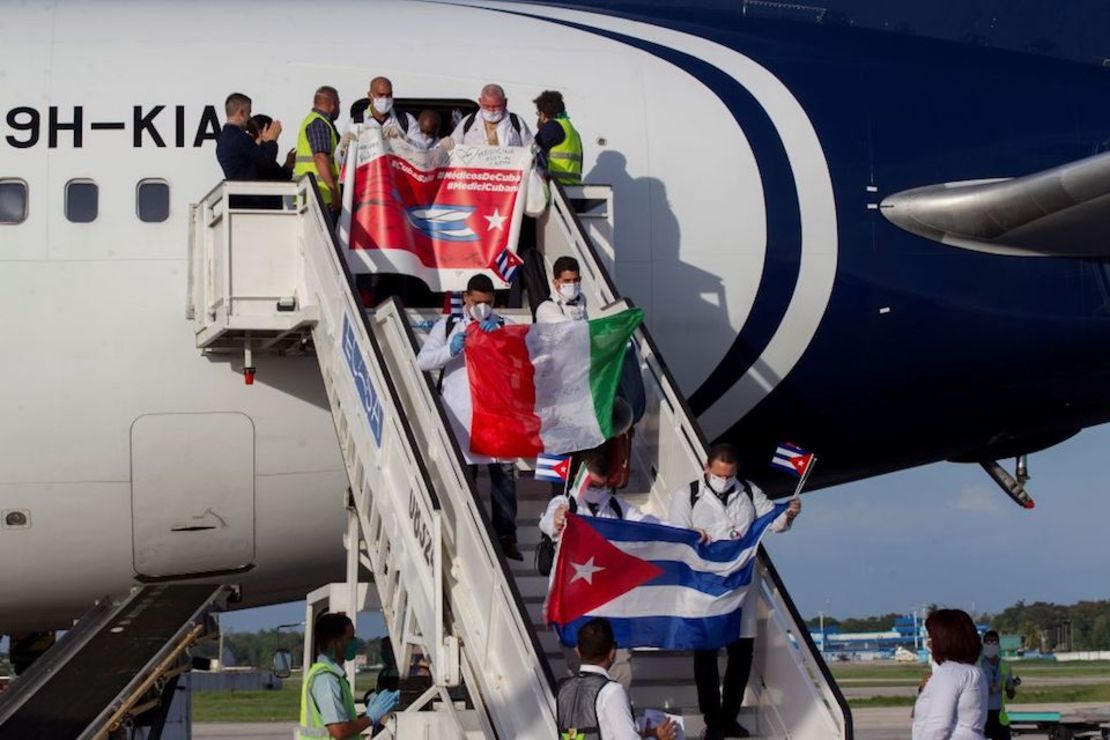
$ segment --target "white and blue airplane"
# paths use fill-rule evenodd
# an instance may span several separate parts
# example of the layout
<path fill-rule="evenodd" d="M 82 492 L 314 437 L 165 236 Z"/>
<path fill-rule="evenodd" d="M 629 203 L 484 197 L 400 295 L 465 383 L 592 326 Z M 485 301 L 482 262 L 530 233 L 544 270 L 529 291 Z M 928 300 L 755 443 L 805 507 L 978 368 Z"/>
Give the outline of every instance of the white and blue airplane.
<path fill-rule="evenodd" d="M 1110 205 L 1110 69 L 850 27 L 745 18 L 738 3 L 571 3 L 286 1 L 260 3 L 27 0 L 0 10 L 0 290 L 5 332 L 0 368 L 0 634 L 64 628 L 101 594 L 126 590 L 158 563 L 159 577 L 182 578 L 252 563 L 236 576 L 246 607 L 290 600 L 341 576 L 344 473 L 315 359 L 258 359 L 258 383 L 245 387 L 232 365 L 199 355 L 185 313 L 187 210 L 222 177 L 214 155 L 225 95 L 238 90 L 285 124 L 284 149 L 320 84 L 338 87 L 345 104 L 364 95 L 371 76 L 388 75 L 399 99 L 473 99 L 487 81 L 504 85 L 511 109 L 527 117 L 540 90 L 560 89 L 585 143 L 586 181 L 612 184 L 616 194 L 615 280 L 648 314 L 650 327 L 708 436 L 740 442 L 757 480 L 778 441 L 790 439 L 822 456 L 814 483 L 827 485 L 939 460 L 991 460 L 1036 451 L 1110 418 Z M 250 523 L 213 546 L 182 536 L 155 553 L 140 544 L 140 533 L 202 531 L 218 525 L 216 512 L 189 509 L 189 491 L 214 485 L 254 513 Z M 200 434 L 227 440 L 221 467 L 168 476 L 175 458 Z"/>

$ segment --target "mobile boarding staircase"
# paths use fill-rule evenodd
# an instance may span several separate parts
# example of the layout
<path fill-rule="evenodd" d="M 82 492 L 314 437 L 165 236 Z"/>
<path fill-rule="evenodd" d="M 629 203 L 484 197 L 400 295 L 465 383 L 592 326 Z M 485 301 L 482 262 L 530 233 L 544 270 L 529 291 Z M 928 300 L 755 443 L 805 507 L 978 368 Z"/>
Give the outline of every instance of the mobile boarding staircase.
<path fill-rule="evenodd" d="M 309 625 L 319 606 L 350 612 L 380 606 L 403 673 L 414 663 L 426 664 L 430 686 L 389 720 L 388 730 L 400 738 L 554 738 L 555 684 L 565 669 L 555 636 L 541 622 L 546 579 L 533 572 L 529 551 L 524 563 L 510 565 L 500 553 L 481 497 L 468 476 L 433 384 L 416 365 L 417 343 L 439 311 L 406 309 L 393 299 L 368 312 L 360 304 L 342 249 L 333 236 L 310 178 L 292 183 L 223 182 L 191 209 L 188 315 L 195 323 L 196 347 L 207 353 L 242 353 L 249 369 L 253 354 L 315 349 L 349 478 L 346 584 L 331 584 L 309 596 Z M 852 737 L 850 712 L 765 552 L 760 554 L 754 599 L 760 630 L 743 721 L 760 737 L 820 739 Z M 700 474 L 706 445 L 646 327 L 635 334 L 649 409 L 637 428 L 633 453 L 634 478 L 625 494 L 656 513 L 666 513 L 670 495 Z M 594 241 L 606 248 L 613 243 L 611 194 L 606 186 L 552 187 L 552 206 L 537 225 L 539 247 L 548 265 L 563 253 L 576 257 L 583 268 L 583 287 L 595 318 L 630 306 L 613 285 Z M 689 654 L 636 651 L 632 697 L 638 709 L 652 707 L 686 715 L 688 737 L 700 730 Z M 521 479 L 518 524 L 522 548 L 534 548 L 548 488 Z M 229 208 L 229 195 L 279 195 L 285 203 L 280 211 Z M 531 321 L 528 309 L 497 309 L 510 321 Z"/>

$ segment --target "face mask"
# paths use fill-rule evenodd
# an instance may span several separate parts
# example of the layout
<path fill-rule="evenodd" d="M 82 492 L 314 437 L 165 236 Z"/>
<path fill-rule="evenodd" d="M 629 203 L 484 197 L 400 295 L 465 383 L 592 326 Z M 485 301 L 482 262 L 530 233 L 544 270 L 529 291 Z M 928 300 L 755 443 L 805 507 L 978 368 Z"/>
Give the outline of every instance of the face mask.
<path fill-rule="evenodd" d="M 356 659 L 358 652 L 358 644 L 356 638 L 351 638 L 342 644 L 343 656 L 344 661 L 349 662 Z"/>
<path fill-rule="evenodd" d="M 985 644 L 982 649 L 983 655 L 988 658 L 995 658 L 999 656 L 1000 648 L 998 644 Z"/>
<path fill-rule="evenodd" d="M 567 301 L 572 301 L 577 298 L 580 292 L 580 283 L 563 283 L 558 286 L 558 292 L 563 299 Z"/>
<path fill-rule="evenodd" d="M 388 114 L 391 110 L 393 106 L 393 101 L 392 97 L 376 97 L 372 99 L 372 104 L 376 112 L 383 115 Z"/>
<path fill-rule="evenodd" d="M 481 112 L 483 120 L 489 123 L 497 123 L 501 121 L 504 116 L 504 110 L 500 109 L 493 111 L 483 108 Z"/>
<path fill-rule="evenodd" d="M 492 313 L 492 306 L 488 303 L 476 303 L 471 306 L 470 311 L 472 317 L 478 321 L 482 321 L 489 317 Z"/>
<path fill-rule="evenodd" d="M 735 479 L 731 477 L 723 477 L 711 474 L 708 474 L 708 483 L 711 490 L 718 494 L 723 494 L 733 486 L 735 482 Z"/>
<path fill-rule="evenodd" d="M 592 485 L 582 492 L 582 497 L 587 503 L 598 504 L 604 500 L 608 492 L 607 488 L 601 487 L 596 487 Z"/>

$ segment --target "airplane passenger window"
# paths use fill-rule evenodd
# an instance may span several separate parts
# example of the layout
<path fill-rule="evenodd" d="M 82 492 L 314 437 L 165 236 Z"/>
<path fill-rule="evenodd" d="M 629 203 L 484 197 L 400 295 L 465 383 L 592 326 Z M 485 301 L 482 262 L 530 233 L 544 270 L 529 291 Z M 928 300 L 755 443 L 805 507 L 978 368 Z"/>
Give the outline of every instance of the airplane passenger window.
<path fill-rule="evenodd" d="M 170 205 L 169 198 L 169 186 L 167 182 L 157 179 L 143 179 L 138 184 L 136 194 L 136 202 L 137 214 L 140 220 L 147 223 L 165 222 L 168 218 Z"/>
<path fill-rule="evenodd" d="M 17 179 L 0 179 L 0 224 L 19 224 L 26 219 L 28 211 L 28 187 L 24 181 Z"/>
<path fill-rule="evenodd" d="M 98 187 L 95 182 L 89 180 L 75 179 L 68 182 L 66 186 L 65 197 L 65 214 L 68 221 L 76 223 L 88 223 L 94 221 L 98 214 Z"/>

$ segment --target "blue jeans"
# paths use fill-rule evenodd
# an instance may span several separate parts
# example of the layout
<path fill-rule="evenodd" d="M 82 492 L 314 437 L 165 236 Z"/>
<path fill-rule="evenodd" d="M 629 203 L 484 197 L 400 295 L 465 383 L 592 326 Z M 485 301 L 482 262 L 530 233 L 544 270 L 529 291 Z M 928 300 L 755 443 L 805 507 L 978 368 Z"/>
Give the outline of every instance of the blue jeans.
<path fill-rule="evenodd" d="M 486 466 L 491 480 L 492 520 L 494 530 L 497 538 L 510 537 L 516 538 L 516 523 L 517 507 L 515 475 L 515 466 L 511 463 L 491 463 Z M 468 465 L 469 475 L 477 482 L 478 464 Z"/>

